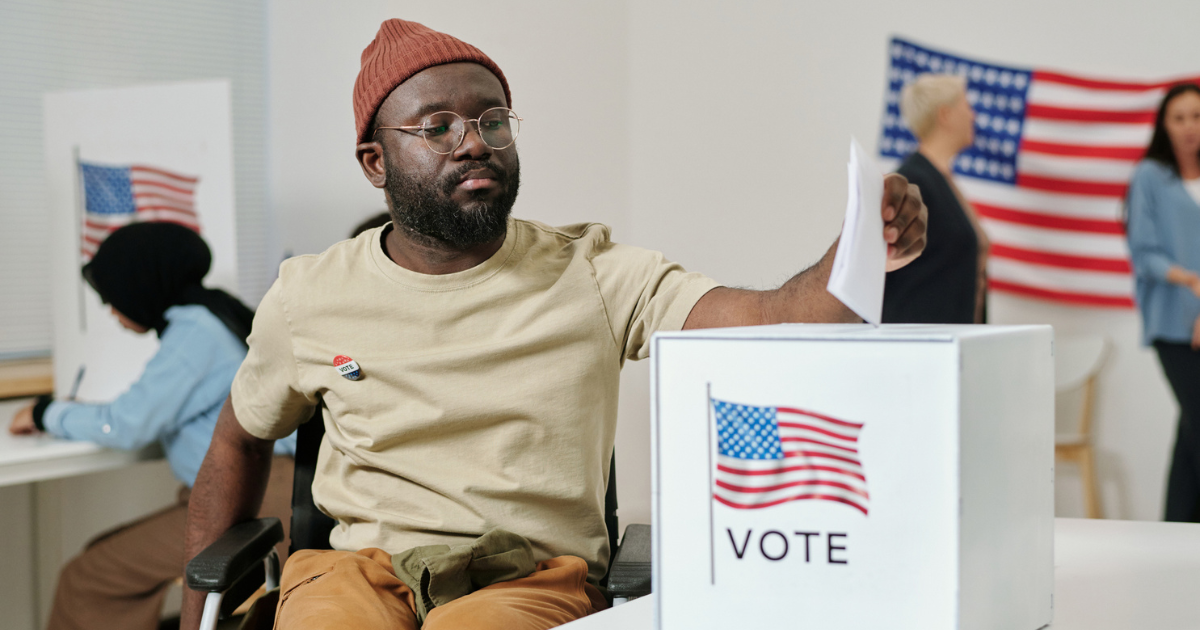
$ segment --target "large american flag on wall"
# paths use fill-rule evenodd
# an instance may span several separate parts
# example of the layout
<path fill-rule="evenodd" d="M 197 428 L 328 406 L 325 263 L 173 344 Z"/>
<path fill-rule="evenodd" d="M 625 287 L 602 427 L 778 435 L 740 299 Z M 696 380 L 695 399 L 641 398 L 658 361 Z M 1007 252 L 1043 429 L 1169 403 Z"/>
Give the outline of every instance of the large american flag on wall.
<path fill-rule="evenodd" d="M 81 254 L 84 260 L 90 260 L 106 237 L 121 226 L 136 222 L 174 222 L 201 232 L 194 199 L 198 178 L 151 166 L 141 165 L 115 166 L 81 162 L 79 164 L 85 206 L 81 244 Z"/>
<path fill-rule="evenodd" d="M 858 438 L 864 425 L 797 408 L 753 406 L 712 399 L 718 445 L 713 495 L 715 501 L 737 509 L 758 509 L 800 500 L 821 500 L 842 503 L 867 514 L 869 498 L 865 474 L 859 457 Z"/>
<path fill-rule="evenodd" d="M 990 290 L 1084 306 L 1129 308 L 1133 306 L 1131 268 L 1124 234 L 1122 206 L 1129 179 L 1152 134 L 1157 105 L 1168 87 L 1182 80 L 1149 82 L 1099 80 L 1050 71 L 997 65 L 943 52 L 897 38 L 891 40 L 888 85 L 879 151 L 892 168 L 918 147 L 898 111 L 901 87 L 923 72 L 958 74 L 967 78 L 968 97 L 976 112 L 976 142 L 954 162 L 957 184 L 976 210 L 992 244 L 988 268 Z"/>

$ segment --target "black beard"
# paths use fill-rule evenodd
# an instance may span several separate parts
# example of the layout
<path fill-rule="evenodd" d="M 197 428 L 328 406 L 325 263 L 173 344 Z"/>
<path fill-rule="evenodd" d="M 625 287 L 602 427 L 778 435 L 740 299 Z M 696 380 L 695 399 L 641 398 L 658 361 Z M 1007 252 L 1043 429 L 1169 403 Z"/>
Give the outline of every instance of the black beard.
<path fill-rule="evenodd" d="M 391 215 L 396 224 L 412 232 L 459 249 L 463 249 L 497 240 L 505 235 L 508 217 L 517 197 L 519 186 L 519 161 L 514 161 L 514 167 L 509 171 L 490 161 L 466 163 L 439 182 L 418 180 L 408 176 L 391 160 L 385 160 L 387 180 L 385 192 L 389 201 Z M 474 198 L 461 206 L 450 197 L 464 175 L 470 171 L 486 167 L 494 172 L 504 192 L 491 201 Z"/>

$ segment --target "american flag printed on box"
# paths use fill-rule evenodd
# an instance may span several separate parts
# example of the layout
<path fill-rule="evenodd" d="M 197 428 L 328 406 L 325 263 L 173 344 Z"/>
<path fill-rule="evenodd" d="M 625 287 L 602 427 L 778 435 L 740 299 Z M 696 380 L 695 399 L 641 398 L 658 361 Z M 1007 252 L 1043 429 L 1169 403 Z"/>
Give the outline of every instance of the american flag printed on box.
<path fill-rule="evenodd" d="M 711 399 L 716 426 L 717 442 L 717 459 L 714 477 L 713 500 L 735 509 L 761 509 L 793 501 L 818 500 L 839 502 L 867 514 L 869 498 L 865 474 L 859 457 L 858 438 L 864 425 L 796 408 L 753 406 Z"/>
<path fill-rule="evenodd" d="M 1081 306 L 1132 308 L 1133 285 L 1123 219 L 1123 202 L 1134 166 L 1141 158 L 1152 134 L 1157 106 L 1168 87 L 1185 80 L 1146 82 L 1100 80 L 1050 71 L 985 63 L 894 38 L 889 47 L 890 65 L 879 152 L 893 166 L 918 148 L 899 111 L 899 95 L 903 86 L 924 72 L 948 73 L 967 77 L 968 99 L 976 111 L 976 141 L 954 163 L 957 184 L 977 211 L 991 244 L 988 268 L 990 290 Z"/>
<path fill-rule="evenodd" d="M 84 221 L 82 233 L 81 253 L 85 261 L 90 260 L 106 237 L 121 226 L 137 222 L 169 222 L 176 223 L 200 232 L 200 227 L 194 201 L 198 177 L 179 174 L 157 167 L 142 165 L 116 166 L 96 164 L 80 161 L 79 165 L 84 193 Z"/>

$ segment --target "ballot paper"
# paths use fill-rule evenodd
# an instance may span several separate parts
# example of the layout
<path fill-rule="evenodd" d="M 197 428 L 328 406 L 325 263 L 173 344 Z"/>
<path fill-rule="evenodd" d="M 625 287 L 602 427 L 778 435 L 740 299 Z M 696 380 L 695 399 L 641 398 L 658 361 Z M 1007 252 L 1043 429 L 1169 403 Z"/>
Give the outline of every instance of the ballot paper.
<path fill-rule="evenodd" d="M 881 320 L 886 268 L 887 245 L 883 235 L 884 225 L 882 217 L 883 176 L 880 167 L 856 139 L 852 139 L 848 168 L 849 180 L 849 194 L 846 214 L 827 289 L 830 293 L 867 322 L 878 326 Z"/>

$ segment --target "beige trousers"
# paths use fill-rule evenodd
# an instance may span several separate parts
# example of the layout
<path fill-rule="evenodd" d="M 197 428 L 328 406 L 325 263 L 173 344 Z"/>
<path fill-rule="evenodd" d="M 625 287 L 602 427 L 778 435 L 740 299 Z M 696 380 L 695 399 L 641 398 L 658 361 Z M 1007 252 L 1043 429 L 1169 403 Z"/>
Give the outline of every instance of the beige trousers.
<path fill-rule="evenodd" d="M 102 534 L 90 542 L 82 553 L 71 560 L 61 571 L 47 629 L 52 630 L 78 630 L 104 628 L 128 630 L 153 630 L 158 627 L 162 605 L 168 586 L 184 574 L 184 544 L 189 488 L 183 487 L 174 505 Z M 292 458 L 276 456 L 273 461 L 270 478 L 260 515 L 281 518 L 285 531 L 285 542 L 278 545 L 281 560 L 286 556 L 294 464 Z"/>

